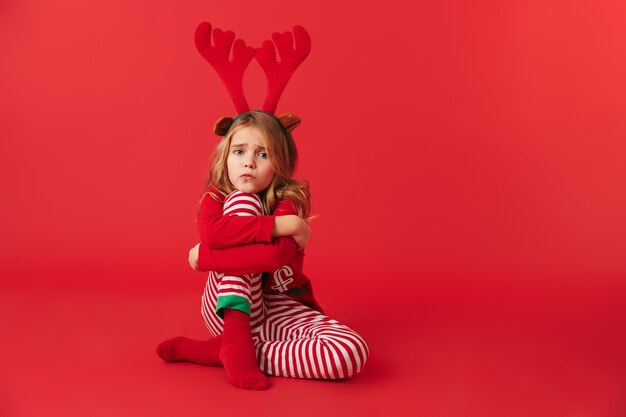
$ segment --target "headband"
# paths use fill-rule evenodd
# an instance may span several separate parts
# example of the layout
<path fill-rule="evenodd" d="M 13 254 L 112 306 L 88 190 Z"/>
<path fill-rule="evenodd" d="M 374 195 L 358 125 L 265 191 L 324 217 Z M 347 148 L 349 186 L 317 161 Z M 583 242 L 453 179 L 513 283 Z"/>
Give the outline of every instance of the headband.
<path fill-rule="evenodd" d="M 293 26 L 293 32 L 273 33 L 272 40 L 265 40 L 260 48 L 248 47 L 242 39 L 235 40 L 235 34 L 231 31 L 223 31 L 217 28 L 213 29 L 209 22 L 201 22 L 196 29 L 195 36 L 196 48 L 215 70 L 226 87 L 238 114 L 235 118 L 223 117 L 216 121 L 213 128 L 214 133 L 220 136 L 226 135 L 233 122 L 240 117 L 249 112 L 250 108 L 245 97 L 242 84 L 244 72 L 253 58 L 257 60 L 265 73 L 268 85 L 267 94 L 261 111 L 274 116 L 288 133 L 299 125 L 301 121 L 299 117 L 291 113 L 287 113 L 277 117 L 274 114 L 279 100 L 291 76 L 308 55 L 311 49 L 311 40 L 307 31 L 301 26 Z M 278 49 L 281 61 L 276 60 L 276 49 Z M 232 47 L 232 61 L 230 61 L 231 48 Z M 211 42 L 211 35 L 213 35 L 213 46 Z"/>

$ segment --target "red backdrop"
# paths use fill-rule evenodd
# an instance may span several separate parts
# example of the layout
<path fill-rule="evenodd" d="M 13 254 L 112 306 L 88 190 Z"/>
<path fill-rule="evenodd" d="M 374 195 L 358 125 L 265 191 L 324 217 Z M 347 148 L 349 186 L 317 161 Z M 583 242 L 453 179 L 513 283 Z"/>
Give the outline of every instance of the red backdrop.
<path fill-rule="evenodd" d="M 216 75 L 193 48 L 192 35 L 197 22 L 207 19 L 219 27 L 232 29 L 250 44 L 258 45 L 275 30 L 288 30 L 295 22 L 306 26 L 313 37 L 313 51 L 289 84 L 277 112 L 292 111 L 304 118 L 295 135 L 302 157 L 299 176 L 311 182 L 318 219 L 307 262 L 316 272 L 353 271 L 340 280 L 348 286 L 359 280 L 360 271 L 395 271 L 408 286 L 426 275 L 493 277 L 544 281 L 546 276 L 606 282 L 621 278 L 626 270 L 625 127 L 623 112 L 626 102 L 623 5 L 564 4 L 483 2 L 466 6 L 463 2 L 367 6 L 349 2 L 291 7 L 269 1 L 266 8 L 243 2 L 236 7 L 196 1 L 179 8 L 169 4 L 57 2 L 4 2 L 0 17 L 4 63 L 1 68 L 2 204 L 2 267 L 4 274 L 56 269 L 68 272 L 58 279 L 74 284 L 72 272 L 89 268 L 161 272 L 141 275 L 131 281 L 116 274 L 107 280 L 141 288 L 147 280 L 169 282 L 173 274 L 186 274 L 186 251 L 195 241 L 194 214 L 208 159 L 216 140 L 209 131 L 216 117 L 233 113 L 233 106 Z M 266 80 L 254 61 L 244 82 L 252 105 L 261 106 Z"/>
<path fill-rule="evenodd" d="M 594 294 L 599 306 L 607 294 L 622 294 L 626 269 L 626 123 L 623 118 L 626 107 L 626 6 L 622 2 L 463 1 L 417 2 L 394 0 L 372 4 L 355 1 L 283 2 L 277 0 L 225 2 L 189 1 L 185 3 L 126 1 L 4 1 L 0 6 L 0 139 L 1 231 L 0 274 L 6 287 L 109 288 L 135 291 L 201 288 L 203 279 L 187 268 L 187 250 L 196 243 L 195 214 L 209 156 L 217 141 L 210 131 L 215 118 L 234 113 L 234 107 L 216 74 L 194 49 L 192 32 L 203 19 L 257 46 L 272 33 L 301 23 L 313 37 L 312 53 L 289 83 L 276 112 L 294 112 L 304 119 L 294 134 L 302 157 L 297 177 L 310 180 L 317 218 L 305 263 L 324 304 L 344 303 L 358 312 L 394 308 L 398 296 L 410 315 L 413 295 L 445 288 L 479 298 L 506 293 L 511 288 L 546 294 L 568 293 Z M 265 79 L 256 62 L 251 63 L 244 84 L 251 106 L 260 107 L 265 93 Z M 380 287 L 392 280 L 399 287 Z"/>

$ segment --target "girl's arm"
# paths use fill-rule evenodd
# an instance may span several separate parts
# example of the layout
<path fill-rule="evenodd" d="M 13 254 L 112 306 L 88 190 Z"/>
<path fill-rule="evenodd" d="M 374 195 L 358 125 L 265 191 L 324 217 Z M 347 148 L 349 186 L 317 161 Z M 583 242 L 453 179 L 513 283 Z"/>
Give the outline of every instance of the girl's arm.
<path fill-rule="evenodd" d="M 216 270 L 226 273 L 236 275 L 258 272 L 272 272 L 290 261 L 293 257 L 297 249 L 303 248 L 306 244 L 310 235 L 310 229 L 307 223 L 296 214 L 295 205 L 289 200 L 280 200 L 273 214 L 278 214 L 273 225 L 271 237 L 286 236 L 273 239 L 268 243 L 244 244 L 229 248 L 216 248 L 205 242 L 200 243 L 190 250 L 189 257 L 189 262 L 192 269 L 202 271 Z M 238 216 L 223 216 L 231 218 L 238 218 Z"/>
<path fill-rule="evenodd" d="M 202 200 L 198 220 L 198 228 L 201 241 L 214 249 L 223 249 L 251 243 L 270 243 L 273 237 L 293 236 L 299 247 L 303 247 L 308 239 L 309 231 L 305 221 L 297 216 L 295 209 L 290 201 L 283 201 L 279 202 L 273 215 L 265 216 L 223 216 L 223 201 L 219 201 L 206 193 Z"/>
<path fill-rule="evenodd" d="M 272 272 L 289 262 L 297 251 L 297 245 L 291 237 L 274 238 L 271 243 L 262 243 L 242 245 L 236 247 L 221 249 L 212 248 L 203 242 L 197 245 L 190 251 L 189 262 L 194 270 L 203 271 L 219 271 L 227 274 L 238 275 L 259 272 Z"/>

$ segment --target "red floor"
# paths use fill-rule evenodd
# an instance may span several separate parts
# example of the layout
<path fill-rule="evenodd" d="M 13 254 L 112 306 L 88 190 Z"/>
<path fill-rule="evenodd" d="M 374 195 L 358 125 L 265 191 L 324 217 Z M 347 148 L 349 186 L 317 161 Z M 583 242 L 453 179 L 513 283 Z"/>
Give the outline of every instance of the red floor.
<path fill-rule="evenodd" d="M 33 288 L 14 286 L 0 290 L 0 329 L 4 338 L 0 346 L 0 417 L 75 416 L 224 416 L 229 409 L 233 415 L 312 416 L 517 416 L 626 417 L 626 296 L 619 288 L 570 288 L 564 291 L 549 290 L 480 288 L 426 289 L 404 305 L 405 314 L 388 325 L 395 313 L 387 306 L 377 310 L 342 309 L 339 299 L 321 293 L 330 314 L 360 332 L 368 342 L 372 353 L 365 372 L 346 382 L 327 382 L 271 378 L 273 387 L 267 392 L 247 392 L 230 387 L 222 369 L 184 363 L 164 364 L 153 352 L 160 340 L 180 334 L 192 337 L 206 337 L 199 315 L 196 290 L 169 294 L 156 290 L 150 293 Z"/>

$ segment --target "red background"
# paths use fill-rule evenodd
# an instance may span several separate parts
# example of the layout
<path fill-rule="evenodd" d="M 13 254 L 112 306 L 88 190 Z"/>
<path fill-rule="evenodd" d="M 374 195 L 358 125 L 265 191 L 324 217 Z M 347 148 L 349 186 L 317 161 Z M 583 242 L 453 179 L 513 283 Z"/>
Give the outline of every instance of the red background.
<path fill-rule="evenodd" d="M 103 410 L 101 415 L 166 415 L 179 407 L 199 415 L 208 400 L 215 411 L 228 400 L 253 395 L 260 409 L 282 401 L 300 406 L 311 396 L 334 402 L 333 410 L 383 416 L 394 403 L 397 415 L 508 415 L 619 416 L 626 408 L 619 395 L 625 392 L 626 242 L 626 81 L 626 8 L 622 2 L 486 1 L 412 2 L 397 0 L 368 4 L 356 1 L 288 2 L 176 2 L 25 0 L 0 3 L 0 141 L 2 329 L 10 343 L 3 342 L 0 408 L 16 415 L 78 415 Z M 305 261 L 319 298 L 330 314 L 364 334 L 373 352 L 365 372 L 345 384 L 273 379 L 275 388 L 262 396 L 231 389 L 220 370 L 160 363 L 152 351 L 160 339 L 179 334 L 206 338 L 196 303 L 205 277 L 188 269 L 187 250 L 196 243 L 195 214 L 210 154 L 217 140 L 210 132 L 214 120 L 235 110 L 216 74 L 194 49 L 193 30 L 204 19 L 258 47 L 272 33 L 302 23 L 313 37 L 313 51 L 289 83 L 276 112 L 294 112 L 304 119 L 294 134 L 302 157 L 297 177 L 310 180 L 317 218 Z M 262 105 L 266 79 L 254 61 L 243 82 L 252 108 Z M 317 402 L 304 412 L 318 413 Z"/>

